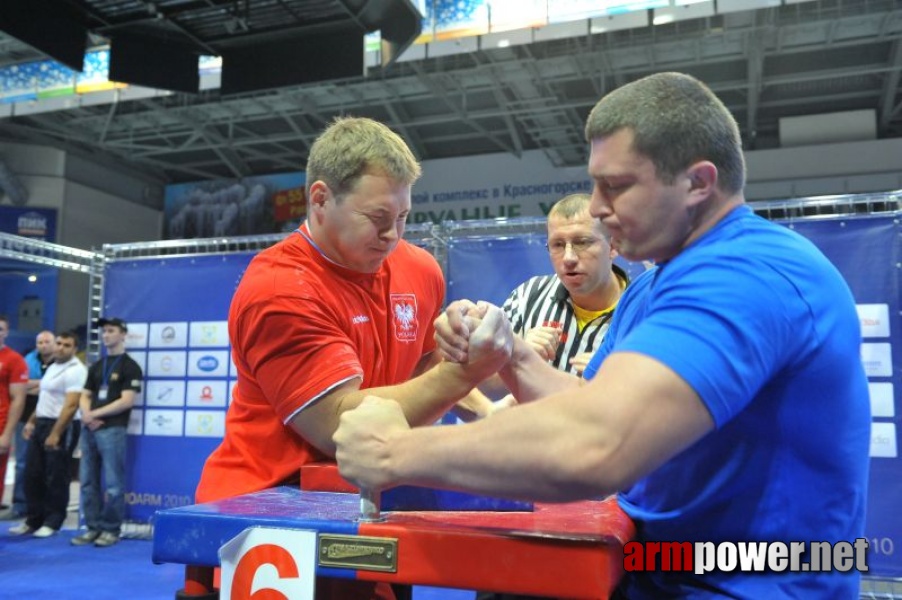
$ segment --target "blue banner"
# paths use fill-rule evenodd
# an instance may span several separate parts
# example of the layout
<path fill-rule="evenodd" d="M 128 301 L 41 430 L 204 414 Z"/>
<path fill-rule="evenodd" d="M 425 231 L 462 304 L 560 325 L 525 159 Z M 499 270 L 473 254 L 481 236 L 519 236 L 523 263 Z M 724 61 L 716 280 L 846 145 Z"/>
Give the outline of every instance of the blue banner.
<path fill-rule="evenodd" d="M 902 245 L 899 225 L 895 216 L 823 220 L 803 220 L 783 223 L 814 242 L 841 272 L 853 292 L 861 319 L 863 336 L 862 357 L 869 380 L 872 415 L 871 463 L 866 534 L 870 544 L 868 556 L 871 577 L 902 577 L 902 519 L 899 508 L 902 491 L 902 461 L 899 456 L 897 436 L 902 396 L 902 358 L 895 346 L 902 348 L 902 282 L 898 266 L 902 263 Z M 895 546 L 900 546 L 900 553 L 895 552 Z"/>
<path fill-rule="evenodd" d="M 56 223 L 57 213 L 56 209 L 7 206 L 0 206 L 0 232 L 7 233 L 41 241 L 56 242 Z"/>
<path fill-rule="evenodd" d="M 236 375 L 231 361 L 227 329 L 228 310 L 233 292 L 252 256 L 248 254 L 221 256 L 198 256 L 156 260 L 113 262 L 106 270 L 104 315 L 122 317 L 128 324 L 127 352 L 141 365 L 145 375 L 145 385 L 130 420 L 128 485 L 126 490 L 127 519 L 147 523 L 157 509 L 193 504 L 195 490 L 205 459 L 219 443 L 223 435 L 226 411 Z"/>

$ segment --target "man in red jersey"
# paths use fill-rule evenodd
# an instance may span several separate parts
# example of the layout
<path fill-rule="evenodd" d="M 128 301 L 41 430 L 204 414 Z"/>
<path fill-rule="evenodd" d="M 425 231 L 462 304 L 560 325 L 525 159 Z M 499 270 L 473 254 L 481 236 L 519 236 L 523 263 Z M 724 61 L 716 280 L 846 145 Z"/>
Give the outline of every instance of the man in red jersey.
<path fill-rule="evenodd" d="M 229 333 L 238 374 L 237 388 L 228 412 L 223 443 L 207 459 L 197 490 L 197 501 L 206 502 L 297 482 L 301 465 L 334 456 L 333 436 L 342 413 L 357 406 L 369 392 L 398 398 L 411 425 L 431 424 L 500 365 L 469 366 L 433 360 L 433 322 L 442 308 L 445 287 L 440 267 L 429 253 L 401 239 L 411 204 L 410 188 L 420 174 L 420 166 L 402 139 L 380 123 L 365 118 L 339 118 L 312 145 L 307 166 L 308 219 L 294 234 L 253 258 L 234 295 L 229 313 Z M 389 586 L 334 580 L 318 582 L 317 598 L 391 598 Z"/>
<path fill-rule="evenodd" d="M 27 364 L 22 356 L 4 344 L 9 333 L 10 327 L 9 319 L 4 315 L 0 315 L 0 495 L 2 495 L 8 456 L 14 435 L 15 427 L 24 408 L 26 392 L 29 375 Z"/>

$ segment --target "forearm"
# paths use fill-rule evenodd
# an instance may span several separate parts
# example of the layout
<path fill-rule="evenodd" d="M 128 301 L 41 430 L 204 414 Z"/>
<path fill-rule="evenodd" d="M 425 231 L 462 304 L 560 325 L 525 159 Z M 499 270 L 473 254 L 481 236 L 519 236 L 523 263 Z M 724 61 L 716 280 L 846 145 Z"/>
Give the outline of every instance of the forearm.
<path fill-rule="evenodd" d="M 498 496 L 551 501 L 565 501 L 602 496 L 628 487 L 692 445 L 714 428 L 714 420 L 692 387 L 664 364 L 639 354 L 617 353 L 608 358 L 595 378 L 583 385 L 527 405 L 518 406 L 494 414 L 491 418 L 463 426 L 411 428 L 406 424 L 400 407 L 392 401 L 373 399 L 342 418 L 342 427 L 335 436 L 339 449 L 338 460 L 342 475 L 363 489 L 381 489 L 406 484 L 455 489 Z"/>
<path fill-rule="evenodd" d="M 51 431 L 51 435 L 61 436 L 72 420 L 78 408 L 78 401 L 77 396 L 73 399 L 69 399 L 68 397 Z"/>
<path fill-rule="evenodd" d="M 529 402 L 579 385 L 580 379 L 573 375 L 556 369 L 548 363 L 522 339 L 515 338 L 511 360 L 499 372 L 500 377 L 519 403 Z"/>
<path fill-rule="evenodd" d="M 132 408 L 133 402 L 121 397 L 109 403 L 95 409 L 91 413 L 94 418 L 102 418 L 116 415 Z"/>
<path fill-rule="evenodd" d="M 16 425 L 19 421 L 24 409 L 25 401 L 25 396 L 24 385 L 22 385 L 20 391 L 11 392 L 11 398 L 6 425 L 2 434 L 5 437 L 13 435 Z"/>
<path fill-rule="evenodd" d="M 605 455 L 606 444 L 597 440 L 592 444 L 593 432 L 581 415 L 570 408 L 551 406 L 563 402 L 559 397 L 538 403 L 509 409 L 487 420 L 453 427 L 412 429 L 394 436 L 390 442 L 390 472 L 397 483 L 455 489 L 496 496 L 555 502 L 563 502 L 604 495 L 615 491 L 614 481 L 605 476 L 600 458 Z"/>
<path fill-rule="evenodd" d="M 82 415 L 88 415 L 91 411 L 92 398 L 87 393 L 83 393 L 80 398 L 78 405 Z"/>
<path fill-rule="evenodd" d="M 453 363 L 443 362 L 421 375 L 401 384 L 376 388 L 358 389 L 358 383 L 348 385 L 311 404 L 295 415 L 291 422 L 293 427 L 299 434 L 323 453 L 334 457 L 335 447 L 332 437 L 337 429 L 342 414 L 358 407 L 368 395 L 394 399 L 400 405 L 406 421 L 413 427 L 432 423 L 449 410 L 454 403 L 466 395 L 474 385 L 461 366 Z"/>
<path fill-rule="evenodd" d="M 350 393 L 342 400 L 356 407 L 367 395 L 372 395 L 394 399 L 401 405 L 408 423 L 415 426 L 431 424 L 447 412 L 459 400 L 468 394 L 475 384 L 460 365 L 444 361 L 417 377 L 397 385 L 359 390 Z"/>

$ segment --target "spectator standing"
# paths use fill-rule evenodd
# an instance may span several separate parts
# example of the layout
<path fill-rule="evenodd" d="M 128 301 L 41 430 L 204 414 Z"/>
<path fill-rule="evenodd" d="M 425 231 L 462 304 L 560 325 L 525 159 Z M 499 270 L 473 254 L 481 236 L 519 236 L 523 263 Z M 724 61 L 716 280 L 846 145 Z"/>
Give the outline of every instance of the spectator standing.
<path fill-rule="evenodd" d="M 55 337 L 53 332 L 44 330 L 36 335 L 36 347 L 24 357 L 29 371 L 29 378 L 26 389 L 25 407 L 15 429 L 15 472 L 13 498 L 11 507 L 0 514 L 0 520 L 7 520 L 23 518 L 27 510 L 25 491 L 25 477 L 26 455 L 29 442 L 23 435 L 24 428 L 34 411 L 38 401 L 40 381 L 48 366 L 54 362 L 54 353 Z"/>
<path fill-rule="evenodd" d="M 25 473 L 25 487 L 27 502 L 27 515 L 25 521 L 9 529 L 11 534 L 20 535 L 31 533 L 36 538 L 50 537 L 60 529 L 65 519 L 69 498 L 71 457 L 78 438 L 78 423 L 73 421 L 87 376 L 87 369 L 75 355 L 78 341 L 75 333 L 65 332 L 55 339 L 54 363 L 50 365 L 41 381 L 38 403 L 24 430 L 24 436 L 29 442 Z"/>
<path fill-rule="evenodd" d="M 82 509 L 87 531 L 73 538 L 70 543 L 77 546 L 92 544 L 98 547 L 107 547 L 118 543 L 125 511 L 125 491 L 127 436 L 129 417 L 136 395 L 141 389 L 143 374 L 141 368 L 125 351 L 127 325 L 121 318 L 102 318 L 96 324 L 102 328 L 101 338 L 106 351 L 105 356 L 90 367 L 80 402 L 82 423 L 80 476 Z"/>
<path fill-rule="evenodd" d="M 29 378 L 28 367 L 23 357 L 5 344 L 10 330 L 10 322 L 8 317 L 0 314 L 0 497 L 2 497 L 8 460 L 16 425 L 24 408 L 27 384 Z"/>

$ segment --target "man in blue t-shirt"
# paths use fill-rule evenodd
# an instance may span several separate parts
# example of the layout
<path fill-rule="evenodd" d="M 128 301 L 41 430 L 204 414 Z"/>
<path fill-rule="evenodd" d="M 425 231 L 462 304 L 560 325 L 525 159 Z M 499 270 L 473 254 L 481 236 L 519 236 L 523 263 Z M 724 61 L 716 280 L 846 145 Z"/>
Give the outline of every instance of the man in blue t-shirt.
<path fill-rule="evenodd" d="M 801 565 L 815 565 L 815 542 L 863 545 L 870 428 L 868 388 L 859 353 L 860 327 L 851 293 L 838 272 L 812 244 L 794 232 L 756 217 L 743 201 L 745 169 L 736 121 L 711 91 L 692 76 L 662 72 L 623 86 L 604 97 L 590 113 L 585 131 L 591 146 L 589 173 L 595 183 L 590 211 L 610 232 L 613 247 L 629 260 L 654 260 L 658 266 L 635 280 L 623 295 L 604 343 L 585 369 L 586 384 L 548 367 L 517 338 L 501 377 L 523 405 L 477 423 L 453 428 L 408 429 L 392 402 L 373 398 L 345 415 L 335 437 L 341 474 L 363 488 L 378 489 L 397 484 L 422 484 L 545 501 L 569 501 L 618 491 L 619 504 L 637 524 L 638 541 L 706 543 L 770 542 L 800 551 L 788 570 L 780 559 L 766 562 L 762 572 L 724 568 L 703 572 L 628 571 L 619 590 L 627 598 L 856 598 L 865 556 L 857 554 L 850 571 L 812 572 Z M 471 331 L 480 318 L 500 309 L 464 301 L 453 303 L 436 325 L 440 349 L 447 359 L 473 362 L 505 352 L 511 333 L 503 321 L 490 332 Z"/>

